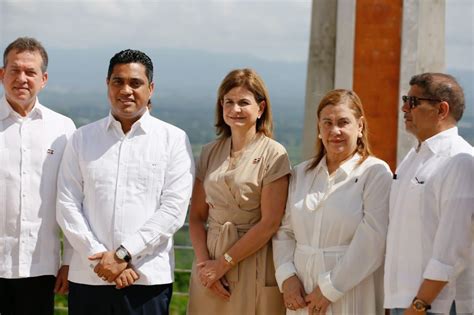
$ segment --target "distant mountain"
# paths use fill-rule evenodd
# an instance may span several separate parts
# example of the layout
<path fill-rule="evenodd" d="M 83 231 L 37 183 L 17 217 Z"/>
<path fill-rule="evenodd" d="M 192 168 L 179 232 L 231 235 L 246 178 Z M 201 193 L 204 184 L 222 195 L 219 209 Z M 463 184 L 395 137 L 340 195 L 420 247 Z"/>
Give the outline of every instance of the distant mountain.
<path fill-rule="evenodd" d="M 236 68 L 250 67 L 255 69 L 263 78 L 266 83 L 275 106 L 303 106 L 305 89 L 306 63 L 302 62 L 295 62 L 267 61 L 246 55 L 216 54 L 199 51 L 170 49 L 152 50 L 143 49 L 152 59 L 154 63 L 154 77 L 156 92 L 153 102 L 159 106 L 172 106 L 197 107 L 208 106 L 213 108 L 217 89 L 220 82 L 229 71 Z M 42 94 L 65 95 L 65 102 L 70 96 L 83 95 L 88 98 L 93 95 L 100 96 L 96 102 L 106 102 L 105 95 L 105 81 L 109 60 L 118 50 L 106 49 L 94 50 L 50 50 L 49 80 L 48 87 Z"/>
<path fill-rule="evenodd" d="M 183 122 L 181 118 L 174 115 L 189 115 L 197 119 L 210 119 L 205 124 L 211 131 L 213 122 L 213 112 L 218 84 L 231 69 L 247 67 L 253 68 L 262 76 L 268 87 L 273 107 L 278 132 L 284 137 L 285 130 L 281 130 L 278 125 L 288 127 L 290 123 L 293 137 L 297 137 L 295 145 L 299 143 L 303 123 L 306 77 L 306 62 L 267 61 L 248 55 L 210 53 L 201 51 L 170 49 L 153 50 L 139 47 L 151 57 L 154 63 L 155 94 L 152 100 L 154 109 L 153 113 L 172 122 Z M 105 82 L 109 60 L 120 49 L 110 48 L 82 50 L 50 50 L 49 79 L 48 86 L 41 94 L 42 102 L 61 112 L 70 114 L 79 126 L 103 116 L 108 112 L 108 105 Z M 466 110 L 463 118 L 459 125 L 461 134 L 474 144 L 474 71 L 459 69 L 448 69 L 449 72 L 458 78 L 466 93 Z M 290 117 L 298 121 L 290 122 Z M 200 110 L 201 114 L 195 114 Z"/>

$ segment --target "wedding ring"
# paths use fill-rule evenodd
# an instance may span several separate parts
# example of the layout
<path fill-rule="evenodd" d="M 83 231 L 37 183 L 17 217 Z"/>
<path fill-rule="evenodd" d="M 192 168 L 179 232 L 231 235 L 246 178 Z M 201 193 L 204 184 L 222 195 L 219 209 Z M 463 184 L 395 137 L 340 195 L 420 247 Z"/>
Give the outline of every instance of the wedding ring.
<path fill-rule="evenodd" d="M 287 306 L 288 308 L 292 308 L 294 306 L 290 303 L 288 303 Z"/>
<path fill-rule="evenodd" d="M 316 312 L 318 312 L 322 309 L 318 307 L 316 308 L 314 308 L 315 313 Z"/>

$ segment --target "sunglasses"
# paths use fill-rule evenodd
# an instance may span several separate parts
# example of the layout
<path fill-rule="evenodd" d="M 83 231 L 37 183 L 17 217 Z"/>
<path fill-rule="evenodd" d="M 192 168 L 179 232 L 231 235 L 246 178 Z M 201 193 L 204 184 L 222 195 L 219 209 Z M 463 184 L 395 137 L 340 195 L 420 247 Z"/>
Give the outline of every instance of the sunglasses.
<path fill-rule="evenodd" d="M 424 100 L 429 101 L 443 102 L 440 99 L 424 98 L 413 96 L 409 96 L 403 95 L 402 98 L 403 103 L 408 103 L 408 104 L 411 110 L 412 109 L 419 105 L 420 105 L 420 101 Z"/>

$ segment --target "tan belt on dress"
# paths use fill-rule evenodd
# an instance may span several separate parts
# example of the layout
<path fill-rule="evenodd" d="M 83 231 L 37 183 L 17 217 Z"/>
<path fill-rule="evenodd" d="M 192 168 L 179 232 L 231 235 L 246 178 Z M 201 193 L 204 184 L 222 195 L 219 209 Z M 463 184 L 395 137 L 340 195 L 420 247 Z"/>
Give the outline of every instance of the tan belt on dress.
<path fill-rule="evenodd" d="M 227 251 L 239 240 L 241 235 L 248 231 L 254 225 L 248 224 L 240 225 L 236 225 L 231 222 L 225 222 L 224 224 L 220 224 L 215 221 L 210 220 L 208 224 L 208 237 L 217 237 L 215 248 L 209 248 L 211 258 L 214 259 L 222 255 Z M 226 279 L 229 281 L 238 282 L 238 263 L 233 268 L 226 273 Z"/>

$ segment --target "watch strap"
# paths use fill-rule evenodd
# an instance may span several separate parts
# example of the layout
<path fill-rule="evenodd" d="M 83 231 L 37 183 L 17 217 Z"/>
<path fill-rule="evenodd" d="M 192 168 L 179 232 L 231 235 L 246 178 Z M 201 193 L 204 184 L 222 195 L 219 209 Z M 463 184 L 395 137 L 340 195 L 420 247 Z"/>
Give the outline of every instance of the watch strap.
<path fill-rule="evenodd" d="M 412 307 L 415 311 L 420 312 L 425 312 L 431 309 L 431 305 L 426 302 L 423 300 L 417 297 L 415 297 L 412 302 Z"/>

